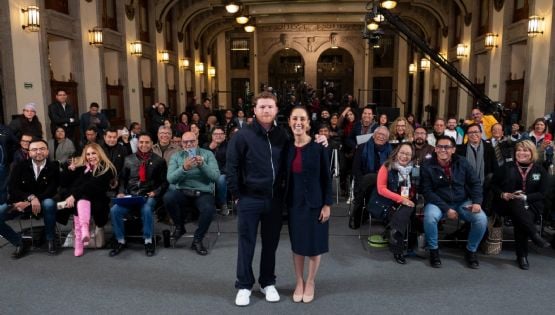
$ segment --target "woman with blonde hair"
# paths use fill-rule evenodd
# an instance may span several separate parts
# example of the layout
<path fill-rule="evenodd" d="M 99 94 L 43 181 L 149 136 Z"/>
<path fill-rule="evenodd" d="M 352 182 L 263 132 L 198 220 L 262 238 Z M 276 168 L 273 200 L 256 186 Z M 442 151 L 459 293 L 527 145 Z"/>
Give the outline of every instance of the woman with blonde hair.
<path fill-rule="evenodd" d="M 389 143 L 393 145 L 393 146 L 397 146 L 398 144 L 407 142 L 410 143 L 414 140 L 414 130 L 410 124 L 405 117 L 399 117 L 393 121 L 393 122 L 390 126 L 390 134 Z"/>
<path fill-rule="evenodd" d="M 96 225 L 101 228 L 108 222 L 109 208 L 109 199 L 106 194 L 110 187 L 115 181 L 117 174 L 116 169 L 100 146 L 96 143 L 86 144 L 83 150 L 82 155 L 70 164 L 65 178 L 70 178 L 72 184 L 70 187 L 70 195 L 65 200 L 67 208 L 76 208 L 76 216 L 74 216 L 75 237 L 74 246 L 74 255 L 78 257 L 83 255 L 83 249 L 88 243 L 90 239 L 89 224 L 90 218 L 92 213 Z"/>
<path fill-rule="evenodd" d="M 536 218 L 544 212 L 544 201 L 547 196 L 548 176 L 544 168 L 538 163 L 539 159 L 535 143 L 529 140 L 524 140 L 516 143 L 514 152 L 515 160 L 504 164 L 494 174 L 491 185 L 496 202 L 493 203 L 494 209 L 499 215 L 511 217 L 513 223 L 517 261 L 518 266 L 524 270 L 529 270 L 528 253 L 528 239 L 532 240 L 535 245 L 543 249 L 550 245 L 546 240 L 542 238 L 535 225 Z"/>

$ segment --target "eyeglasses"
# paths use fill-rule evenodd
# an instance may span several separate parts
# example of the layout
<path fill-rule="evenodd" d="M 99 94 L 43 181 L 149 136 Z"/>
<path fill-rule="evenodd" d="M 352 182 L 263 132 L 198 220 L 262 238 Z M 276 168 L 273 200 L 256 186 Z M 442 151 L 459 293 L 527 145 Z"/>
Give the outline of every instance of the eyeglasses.
<path fill-rule="evenodd" d="M 412 153 L 400 152 L 397 154 L 403 156 L 408 157 L 412 157 Z"/>
<path fill-rule="evenodd" d="M 439 151 L 446 151 L 454 147 L 450 145 L 437 145 L 436 148 Z"/>
<path fill-rule="evenodd" d="M 475 117 L 483 115 L 480 113 L 473 113 L 472 116 Z"/>
<path fill-rule="evenodd" d="M 182 143 L 186 145 L 195 144 L 197 140 L 183 140 Z"/>
<path fill-rule="evenodd" d="M 214 132 L 213 135 L 217 135 L 220 136 L 225 134 L 226 133 L 218 132 Z"/>
<path fill-rule="evenodd" d="M 24 139 L 20 140 L 20 142 L 29 143 L 32 141 L 30 140 L 22 140 Z"/>
<path fill-rule="evenodd" d="M 481 132 L 479 131 L 471 131 L 467 132 L 467 134 L 481 134 Z"/>
<path fill-rule="evenodd" d="M 47 148 L 46 147 L 43 147 L 39 148 L 35 148 L 28 150 L 32 152 L 36 152 L 40 151 L 42 152 L 47 150 Z"/>

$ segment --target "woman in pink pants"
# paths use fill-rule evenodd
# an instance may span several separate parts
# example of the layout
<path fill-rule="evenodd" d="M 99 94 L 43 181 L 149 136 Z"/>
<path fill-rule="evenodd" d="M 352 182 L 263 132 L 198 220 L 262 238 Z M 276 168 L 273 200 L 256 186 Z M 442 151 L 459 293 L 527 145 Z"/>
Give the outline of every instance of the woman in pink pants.
<path fill-rule="evenodd" d="M 74 249 L 74 255 L 78 257 L 83 255 L 83 249 L 88 243 L 90 239 L 89 225 L 91 213 L 97 226 L 102 227 L 108 222 L 109 208 L 109 199 L 106 194 L 111 185 L 115 185 L 115 180 L 117 176 L 116 170 L 100 146 L 94 142 L 84 147 L 82 155 L 73 163 L 68 168 L 68 176 L 72 183 L 70 190 L 70 195 L 65 200 L 67 209 L 75 207 L 77 211 L 74 217 L 75 236 Z"/>

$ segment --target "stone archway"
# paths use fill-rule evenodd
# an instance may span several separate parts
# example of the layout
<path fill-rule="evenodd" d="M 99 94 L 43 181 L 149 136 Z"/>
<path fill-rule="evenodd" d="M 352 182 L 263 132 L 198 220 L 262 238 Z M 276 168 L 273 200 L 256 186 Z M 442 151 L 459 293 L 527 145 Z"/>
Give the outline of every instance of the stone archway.
<path fill-rule="evenodd" d="M 342 48 L 331 48 L 322 52 L 317 61 L 317 90 L 320 97 L 324 97 L 329 93 L 333 93 L 335 101 L 341 104 L 345 95 L 354 93 L 354 59 L 350 52 Z"/>
<path fill-rule="evenodd" d="M 290 48 L 280 50 L 273 54 L 268 65 L 268 86 L 271 86 L 274 90 L 280 102 L 283 102 L 289 99 L 290 95 L 295 95 L 298 100 L 302 100 L 303 96 L 299 94 L 302 86 L 305 82 L 304 78 L 305 64 L 302 54 L 294 49 Z"/>

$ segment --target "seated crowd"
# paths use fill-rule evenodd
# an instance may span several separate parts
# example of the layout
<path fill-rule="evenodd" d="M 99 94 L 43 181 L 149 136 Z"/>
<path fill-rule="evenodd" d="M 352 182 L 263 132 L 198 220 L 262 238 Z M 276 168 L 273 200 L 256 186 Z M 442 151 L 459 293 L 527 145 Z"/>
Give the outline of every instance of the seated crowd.
<path fill-rule="evenodd" d="M 124 219 L 129 212 L 135 212 L 142 219 L 145 254 L 150 257 L 156 252 L 153 243 L 154 213 L 163 206 L 174 225 L 173 238 L 177 240 L 186 233 L 185 224 L 193 209 L 199 210 L 198 227 L 194 233 L 191 248 L 201 255 L 209 253 L 202 242 L 218 208 L 224 215 L 229 214 L 227 186 L 225 177 L 227 141 L 236 131 L 250 123 L 243 107 L 217 115 L 211 108 L 210 98 L 195 108 L 179 115 L 176 124 L 172 124 L 165 104 L 158 103 L 149 108 L 149 125 L 145 132 L 137 122 L 124 129 L 112 128 L 98 110 L 98 103 L 91 104 L 90 111 L 80 118 L 81 139 L 74 143 L 66 124 L 52 126 L 52 140 L 43 140 L 42 125 L 37 121 L 35 104 L 26 104 L 22 115 L 8 126 L 0 125 L 0 234 L 17 248 L 12 257 L 21 258 L 29 247 L 6 222 L 24 213 L 43 216 L 48 252 L 56 255 L 55 229 L 56 221 L 65 225 L 73 214 L 74 256 L 82 256 L 92 237 L 89 226 L 92 217 L 96 226 L 94 233 L 96 246 L 103 247 L 104 226 L 111 221 L 115 241 L 109 256 L 117 255 L 126 248 Z M 469 225 L 465 259 L 469 268 L 479 268 L 477 250 L 488 228 L 488 218 L 497 215 L 509 218 L 514 228 L 518 266 L 528 270 L 528 239 L 541 248 L 550 245 L 538 232 L 534 223 L 539 216 L 555 221 L 550 215 L 551 201 L 548 192 L 552 187 L 553 144 L 549 132 L 550 118 L 537 118 L 529 132 L 522 132 L 517 122 L 507 126 L 476 108 L 472 110 L 472 119 L 458 125 L 455 117 L 435 119 L 429 132 L 415 121 L 414 114 L 395 118 L 390 125 L 387 114 L 375 121 L 373 107 L 363 107 L 359 121 L 357 108 L 348 103 L 329 108 L 312 105 L 312 132 L 327 136 L 340 180 L 339 188 L 352 205 L 348 226 L 357 230 L 369 214 L 387 222 L 390 248 L 396 262 L 406 264 L 404 253 L 408 226 L 413 220 L 419 194 L 424 200 L 422 227 L 432 267 L 439 267 L 438 225 L 445 219 L 460 219 Z"/>

